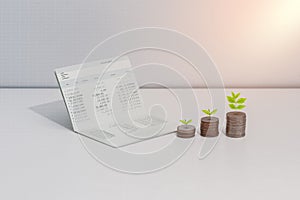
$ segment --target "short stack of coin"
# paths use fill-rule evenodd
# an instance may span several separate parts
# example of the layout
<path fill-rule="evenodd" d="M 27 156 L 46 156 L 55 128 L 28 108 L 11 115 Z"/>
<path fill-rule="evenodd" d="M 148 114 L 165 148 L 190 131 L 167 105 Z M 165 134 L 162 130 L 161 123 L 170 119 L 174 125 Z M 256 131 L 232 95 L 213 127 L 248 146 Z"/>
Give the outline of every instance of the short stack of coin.
<path fill-rule="evenodd" d="M 181 138 L 190 138 L 195 136 L 195 132 L 196 128 L 192 125 L 180 125 L 182 126 L 178 126 L 177 129 L 177 136 Z"/>
<path fill-rule="evenodd" d="M 216 117 L 204 117 L 202 118 L 201 119 L 200 132 L 201 136 L 208 137 L 215 137 L 219 135 L 219 119 Z"/>
<path fill-rule="evenodd" d="M 243 137 L 245 136 L 246 122 L 246 114 L 243 112 L 228 112 L 226 116 L 227 121 L 226 128 L 226 135 L 229 137 L 238 138 Z"/>

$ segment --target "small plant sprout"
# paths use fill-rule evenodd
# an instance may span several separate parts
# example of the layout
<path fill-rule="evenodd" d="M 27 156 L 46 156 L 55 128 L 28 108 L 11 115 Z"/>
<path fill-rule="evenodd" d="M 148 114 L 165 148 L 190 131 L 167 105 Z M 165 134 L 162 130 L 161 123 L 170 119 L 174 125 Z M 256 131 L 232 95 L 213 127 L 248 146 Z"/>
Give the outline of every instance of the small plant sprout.
<path fill-rule="evenodd" d="M 187 125 L 193 121 L 191 120 L 187 120 L 189 121 L 185 120 L 178 120 L 185 125 Z"/>
<path fill-rule="evenodd" d="M 217 113 L 217 109 L 213 109 L 212 111 L 209 109 L 205 110 L 203 110 L 201 111 L 209 116 L 209 117 L 216 113 Z"/>
<path fill-rule="evenodd" d="M 241 93 L 236 93 L 232 92 L 231 93 L 232 96 L 227 96 L 227 99 L 229 103 L 229 107 L 234 110 L 241 110 L 247 106 L 245 105 L 244 104 L 247 99 L 245 98 L 239 98 L 240 94 Z"/>

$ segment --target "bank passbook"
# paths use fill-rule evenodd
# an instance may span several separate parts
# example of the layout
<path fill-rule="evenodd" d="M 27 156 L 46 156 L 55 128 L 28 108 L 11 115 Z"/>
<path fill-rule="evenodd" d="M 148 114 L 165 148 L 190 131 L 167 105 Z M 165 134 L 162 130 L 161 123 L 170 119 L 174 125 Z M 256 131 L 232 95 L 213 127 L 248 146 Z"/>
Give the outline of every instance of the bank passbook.
<path fill-rule="evenodd" d="M 169 122 L 159 115 L 151 114 L 145 109 L 144 102 L 137 82 L 129 58 L 125 56 L 115 61 L 114 59 L 108 59 L 81 64 L 60 68 L 55 70 L 55 74 L 69 115 L 71 120 L 74 131 L 80 134 L 113 147 L 119 147 L 175 132 L 177 126 L 177 122 Z"/>

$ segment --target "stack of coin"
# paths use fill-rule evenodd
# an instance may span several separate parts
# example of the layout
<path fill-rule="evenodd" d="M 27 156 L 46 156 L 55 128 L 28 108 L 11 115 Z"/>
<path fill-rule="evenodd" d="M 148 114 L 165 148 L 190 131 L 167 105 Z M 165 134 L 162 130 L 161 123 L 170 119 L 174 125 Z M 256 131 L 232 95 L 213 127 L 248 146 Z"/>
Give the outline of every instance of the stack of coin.
<path fill-rule="evenodd" d="M 195 130 L 196 130 L 194 126 L 192 125 L 180 125 L 182 126 L 178 126 L 177 129 L 177 136 L 181 138 L 190 138 L 195 136 Z"/>
<path fill-rule="evenodd" d="M 243 137 L 245 136 L 246 122 L 246 114 L 243 112 L 228 112 L 226 116 L 227 121 L 226 128 L 226 135 L 229 137 L 238 138 Z"/>
<path fill-rule="evenodd" d="M 219 119 L 215 117 L 204 117 L 201 119 L 200 132 L 201 136 L 208 137 L 215 137 L 219 135 Z"/>

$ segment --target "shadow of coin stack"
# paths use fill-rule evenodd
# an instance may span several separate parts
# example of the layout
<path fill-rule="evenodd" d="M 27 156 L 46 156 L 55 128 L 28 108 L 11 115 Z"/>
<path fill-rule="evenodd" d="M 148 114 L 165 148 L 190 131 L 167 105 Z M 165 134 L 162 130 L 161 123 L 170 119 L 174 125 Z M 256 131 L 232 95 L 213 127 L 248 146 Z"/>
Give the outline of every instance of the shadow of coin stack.
<path fill-rule="evenodd" d="M 238 138 L 243 137 L 245 136 L 246 122 L 246 114 L 243 112 L 228 112 L 226 115 L 226 136 L 234 138 Z"/>
<path fill-rule="evenodd" d="M 200 131 L 200 135 L 204 137 L 215 137 L 219 135 L 219 119 L 215 117 L 203 117 L 201 120 Z"/>

